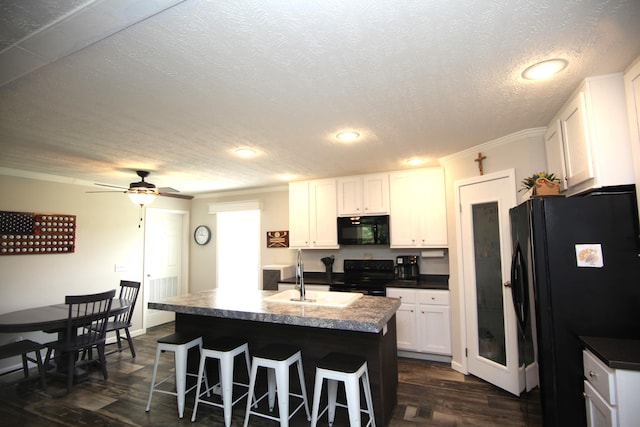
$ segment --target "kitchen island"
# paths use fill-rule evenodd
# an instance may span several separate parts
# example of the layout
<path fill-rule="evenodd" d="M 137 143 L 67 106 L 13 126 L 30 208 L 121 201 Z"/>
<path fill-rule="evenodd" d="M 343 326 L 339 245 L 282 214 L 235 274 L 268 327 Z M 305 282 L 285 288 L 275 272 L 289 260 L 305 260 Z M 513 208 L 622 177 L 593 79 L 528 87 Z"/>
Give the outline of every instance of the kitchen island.
<path fill-rule="evenodd" d="M 397 382 L 396 311 L 400 305 L 400 300 L 391 298 L 363 296 L 344 308 L 327 307 L 302 304 L 268 302 L 263 299 L 278 292 L 274 291 L 243 291 L 239 293 L 217 290 L 211 290 L 148 303 L 149 308 L 176 312 L 175 332 L 196 332 L 211 338 L 229 335 L 243 336 L 248 340 L 250 350 L 275 342 L 297 345 L 301 348 L 308 395 L 311 401 L 317 361 L 330 352 L 341 352 L 359 355 L 367 359 L 377 426 L 387 426 L 397 401 Z M 294 380 L 292 387 L 296 387 Z"/>

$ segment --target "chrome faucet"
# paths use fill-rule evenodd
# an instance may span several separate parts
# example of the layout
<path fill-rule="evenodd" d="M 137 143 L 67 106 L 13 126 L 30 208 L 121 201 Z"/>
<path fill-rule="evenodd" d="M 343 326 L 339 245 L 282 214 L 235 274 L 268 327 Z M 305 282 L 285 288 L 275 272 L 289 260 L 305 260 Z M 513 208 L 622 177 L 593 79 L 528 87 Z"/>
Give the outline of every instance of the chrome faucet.
<path fill-rule="evenodd" d="M 304 281 L 304 274 L 301 249 L 298 249 L 297 255 L 296 272 L 296 283 L 295 287 L 299 289 L 300 293 L 300 300 L 302 301 L 306 300 L 305 288 Z"/>

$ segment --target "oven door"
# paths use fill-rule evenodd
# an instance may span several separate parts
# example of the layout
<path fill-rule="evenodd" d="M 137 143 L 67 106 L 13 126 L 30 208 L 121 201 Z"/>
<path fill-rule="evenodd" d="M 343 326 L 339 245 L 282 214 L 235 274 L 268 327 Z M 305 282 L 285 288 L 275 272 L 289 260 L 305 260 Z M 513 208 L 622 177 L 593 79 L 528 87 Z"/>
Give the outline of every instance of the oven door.
<path fill-rule="evenodd" d="M 383 286 L 366 286 L 355 284 L 336 284 L 334 283 L 330 285 L 330 291 L 343 292 L 357 292 L 361 293 L 365 295 L 374 296 L 386 296 L 386 288 Z"/>

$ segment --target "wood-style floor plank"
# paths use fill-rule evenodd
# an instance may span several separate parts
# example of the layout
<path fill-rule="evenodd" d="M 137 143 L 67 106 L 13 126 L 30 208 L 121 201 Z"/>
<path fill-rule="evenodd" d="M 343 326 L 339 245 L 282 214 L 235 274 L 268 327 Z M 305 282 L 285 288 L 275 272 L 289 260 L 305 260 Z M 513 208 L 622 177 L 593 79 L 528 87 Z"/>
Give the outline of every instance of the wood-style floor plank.
<path fill-rule="evenodd" d="M 5 425 L 34 427 L 45 426 L 147 426 L 159 427 L 192 426 L 223 427 L 222 409 L 199 405 L 196 423 L 191 423 L 194 396 L 193 392 L 187 396 L 184 418 L 178 419 L 176 397 L 154 393 L 150 412 L 145 412 L 157 338 L 173 333 L 173 323 L 150 329 L 147 334 L 134 338 L 137 356 L 134 360 L 128 350 L 107 356 L 109 377 L 105 382 L 99 370 L 92 371 L 87 381 L 74 386 L 67 396 L 64 382 L 52 380 L 46 392 L 40 388 L 37 379 L 18 385 L 0 385 L 0 424 Z M 524 397 L 516 397 L 472 376 L 466 376 L 452 370 L 447 364 L 401 358 L 399 362 L 398 402 L 390 425 L 394 427 L 430 427 L 504 426 L 541 427 L 539 398 L 536 391 Z M 166 354 L 161 360 L 158 375 L 167 375 L 173 371 L 173 358 Z M 242 426 L 243 422 L 245 405 L 234 406 L 232 425 Z M 248 425 L 258 427 L 276 427 L 279 423 L 252 416 Z M 334 427 L 347 426 L 346 410 L 338 410 Z M 291 427 L 310 425 L 301 412 L 291 420 Z M 326 414 L 318 425 L 327 426 Z"/>

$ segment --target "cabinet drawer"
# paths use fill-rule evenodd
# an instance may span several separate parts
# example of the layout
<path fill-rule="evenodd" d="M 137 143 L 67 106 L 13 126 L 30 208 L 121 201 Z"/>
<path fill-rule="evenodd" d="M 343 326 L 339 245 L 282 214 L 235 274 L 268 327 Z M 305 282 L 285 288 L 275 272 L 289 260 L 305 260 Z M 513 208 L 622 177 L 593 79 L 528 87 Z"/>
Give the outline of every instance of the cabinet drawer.
<path fill-rule="evenodd" d="M 394 298 L 400 298 L 402 303 L 416 303 L 416 290 L 411 288 L 386 288 L 386 296 Z"/>
<path fill-rule="evenodd" d="M 618 426 L 617 413 L 614 407 L 610 406 L 595 390 L 586 379 L 584 382 L 587 416 L 587 424 L 591 427 L 603 427 Z"/>
<path fill-rule="evenodd" d="M 613 370 L 605 365 L 595 356 L 587 350 L 583 350 L 583 356 L 584 376 L 586 380 L 609 404 L 613 406 L 617 405 L 617 402 L 615 390 L 615 376 Z"/>
<path fill-rule="evenodd" d="M 418 301 L 420 304 L 443 305 L 450 305 L 449 291 L 431 290 L 419 290 L 418 293 Z"/>

